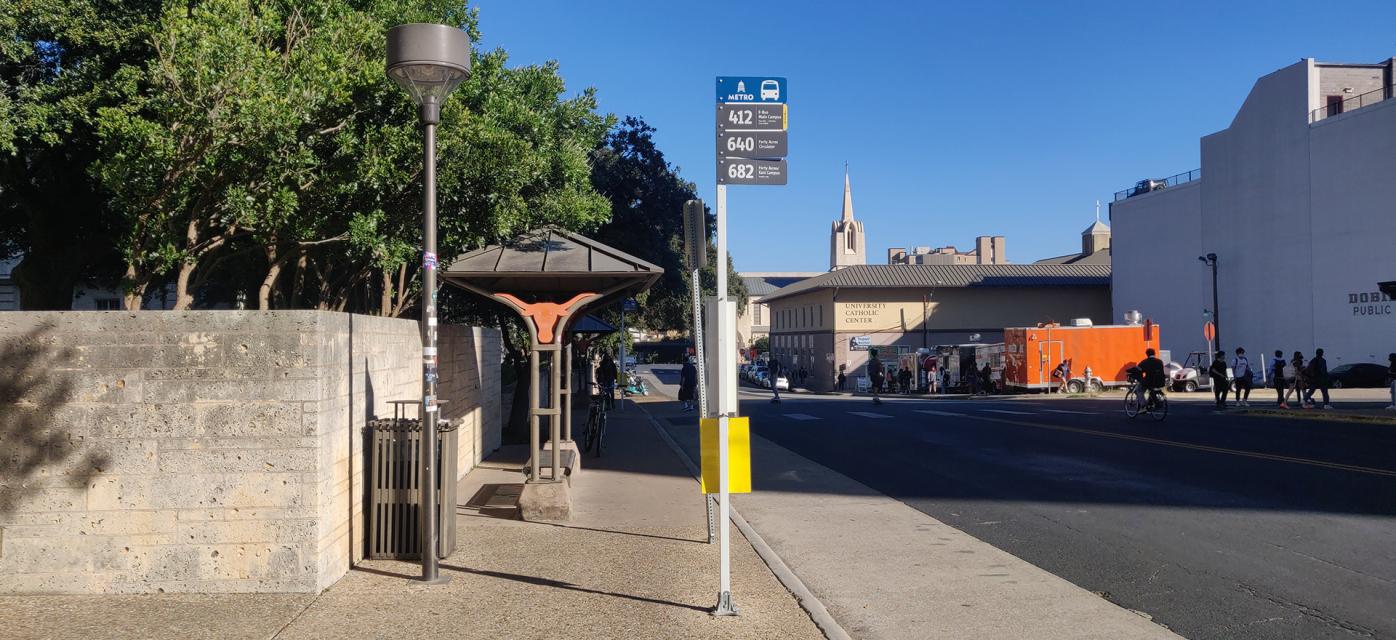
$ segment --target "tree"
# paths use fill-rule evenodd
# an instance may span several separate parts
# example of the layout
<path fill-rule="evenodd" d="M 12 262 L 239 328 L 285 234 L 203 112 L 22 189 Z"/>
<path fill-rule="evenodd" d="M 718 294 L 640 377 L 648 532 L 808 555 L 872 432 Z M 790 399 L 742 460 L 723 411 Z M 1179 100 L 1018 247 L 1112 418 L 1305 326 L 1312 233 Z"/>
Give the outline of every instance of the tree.
<path fill-rule="evenodd" d="M 109 239 L 119 233 L 105 206 L 106 194 L 87 170 L 98 154 L 95 120 L 97 109 L 121 100 L 112 88 L 129 74 L 129 66 L 150 56 L 149 34 L 162 4 L 157 0 L 50 0 L 43 2 L 0 0 L 0 257 L 24 256 L 12 274 L 19 287 L 23 309 L 70 309 L 76 284 L 89 279 L 112 280 L 118 258 Z"/>
<path fill-rule="evenodd" d="M 697 197 L 694 184 L 680 178 L 678 169 L 669 164 L 653 141 L 654 128 L 638 117 L 628 117 L 607 136 L 606 143 L 593 153 L 592 182 L 598 192 L 610 199 L 611 220 L 597 231 L 597 237 L 610 245 L 662 267 L 665 271 L 661 279 L 641 300 L 641 311 L 635 318 L 635 326 L 658 330 L 689 329 L 691 317 L 691 280 L 683 258 L 683 227 L 682 210 L 684 203 Z M 746 289 L 728 256 L 728 294 L 738 300 L 739 310 L 746 306 Z M 706 296 L 716 293 L 716 274 L 711 259 L 709 265 L 700 271 L 701 288 Z M 708 231 L 715 227 L 715 217 L 708 215 Z"/>

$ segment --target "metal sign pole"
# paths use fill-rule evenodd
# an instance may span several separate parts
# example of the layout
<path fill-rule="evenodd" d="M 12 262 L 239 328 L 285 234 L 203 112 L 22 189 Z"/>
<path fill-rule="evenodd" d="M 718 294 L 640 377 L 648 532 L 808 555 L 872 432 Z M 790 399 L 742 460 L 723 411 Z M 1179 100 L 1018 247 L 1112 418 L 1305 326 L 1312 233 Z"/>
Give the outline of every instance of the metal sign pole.
<path fill-rule="evenodd" d="M 620 344 L 619 348 L 620 362 L 620 373 L 617 381 L 620 388 L 620 402 L 616 408 L 618 412 L 623 412 L 624 407 L 627 369 L 626 360 L 626 341 L 627 337 L 625 319 L 626 302 L 623 299 L 621 303 L 620 324 Z"/>
<path fill-rule="evenodd" d="M 732 601 L 730 578 L 730 500 L 728 470 L 729 466 L 728 417 L 735 408 L 726 405 L 729 396 L 726 392 L 732 373 L 721 366 L 725 359 L 724 354 L 716 354 L 718 367 L 715 378 L 718 387 L 717 391 L 719 460 L 719 507 L 720 585 L 717 604 L 712 614 L 719 616 L 730 616 L 738 613 Z M 726 321 L 725 304 L 727 300 L 727 264 L 728 260 L 726 212 L 727 186 L 720 183 L 717 187 L 716 217 L 717 237 L 717 253 L 714 267 L 717 275 L 717 313 L 715 318 L 718 334 L 716 344 L 720 350 L 727 344 L 727 333 L 733 329 Z"/>

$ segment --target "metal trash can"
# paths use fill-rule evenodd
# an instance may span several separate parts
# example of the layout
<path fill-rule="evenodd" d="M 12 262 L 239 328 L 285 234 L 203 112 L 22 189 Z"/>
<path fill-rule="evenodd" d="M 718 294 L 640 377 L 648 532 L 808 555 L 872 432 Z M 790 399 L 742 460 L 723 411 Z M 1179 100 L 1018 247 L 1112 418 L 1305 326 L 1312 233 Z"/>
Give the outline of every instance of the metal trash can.
<path fill-rule="evenodd" d="M 370 420 L 368 427 L 370 433 L 369 480 L 369 559 L 420 559 L 420 456 L 422 428 L 418 419 L 396 419 Z M 457 426 L 446 420 L 440 420 L 438 428 L 436 489 L 438 493 L 438 519 L 440 526 L 438 557 L 445 558 L 455 549 L 456 523 Z"/>

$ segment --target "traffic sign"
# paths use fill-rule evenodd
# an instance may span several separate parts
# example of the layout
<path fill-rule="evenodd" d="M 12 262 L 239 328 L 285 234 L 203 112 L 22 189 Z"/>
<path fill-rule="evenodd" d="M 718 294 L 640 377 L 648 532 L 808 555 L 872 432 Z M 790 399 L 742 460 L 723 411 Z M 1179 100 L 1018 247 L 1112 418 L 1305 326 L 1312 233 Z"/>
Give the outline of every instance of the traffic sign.
<path fill-rule="evenodd" d="M 633 298 L 628 298 L 623 301 L 623 310 L 627 312 L 633 312 L 638 310 L 638 305 L 637 301 Z"/>
<path fill-rule="evenodd" d="M 1209 341 L 1214 341 L 1216 333 L 1214 322 L 1208 321 L 1204 324 L 1203 331 L 1204 338 Z"/>
<path fill-rule="evenodd" d="M 787 103 L 787 82 L 785 78 L 777 77 L 717 77 L 717 103 Z"/>
<path fill-rule="evenodd" d="M 719 130 L 764 130 L 768 131 L 788 129 L 788 107 L 784 104 L 757 104 L 721 104 L 717 106 L 717 125 Z"/>
<path fill-rule="evenodd" d="M 734 184 L 745 185 L 785 185 L 787 181 L 786 161 L 782 159 L 771 159 L 730 158 L 718 157 L 717 178 L 720 185 Z"/>
<path fill-rule="evenodd" d="M 717 156 L 749 158 L 782 158 L 788 154 L 788 134 L 784 131 L 730 131 L 719 133 L 717 137 Z"/>

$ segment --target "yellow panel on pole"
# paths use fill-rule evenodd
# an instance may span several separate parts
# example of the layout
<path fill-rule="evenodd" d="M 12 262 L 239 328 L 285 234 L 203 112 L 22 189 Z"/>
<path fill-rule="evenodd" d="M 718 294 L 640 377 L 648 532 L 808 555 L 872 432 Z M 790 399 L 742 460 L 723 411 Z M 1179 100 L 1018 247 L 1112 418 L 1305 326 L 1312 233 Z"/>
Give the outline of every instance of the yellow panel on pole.
<path fill-rule="evenodd" d="M 751 493 L 750 437 L 748 417 L 729 417 L 728 421 L 729 467 L 729 493 Z M 703 418 L 700 422 L 700 434 L 702 481 L 702 493 L 718 493 L 720 476 L 719 467 L 719 427 L 717 418 Z"/>

